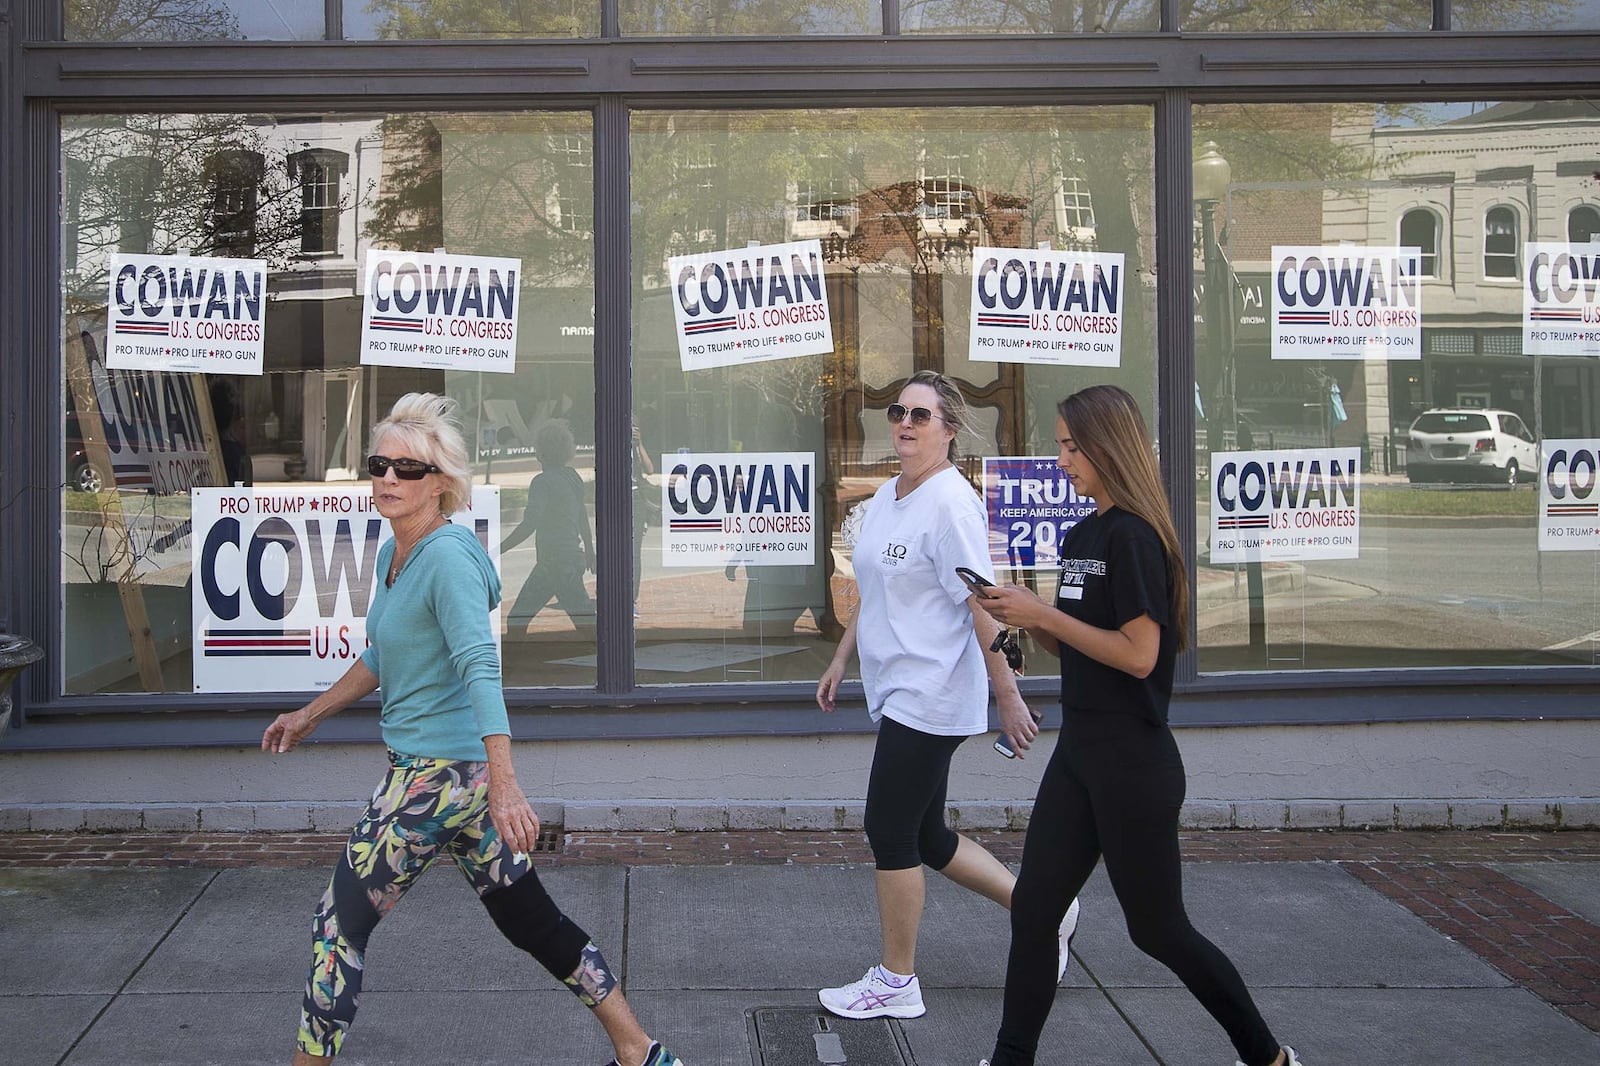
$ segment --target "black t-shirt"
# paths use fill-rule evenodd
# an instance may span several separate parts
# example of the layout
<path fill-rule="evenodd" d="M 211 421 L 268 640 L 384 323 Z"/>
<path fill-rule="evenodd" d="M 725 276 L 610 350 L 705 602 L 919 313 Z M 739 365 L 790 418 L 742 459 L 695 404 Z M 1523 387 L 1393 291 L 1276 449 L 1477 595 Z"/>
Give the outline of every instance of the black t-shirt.
<path fill-rule="evenodd" d="M 1166 723 L 1178 643 L 1171 620 L 1170 577 L 1166 553 L 1157 532 L 1143 519 L 1118 507 L 1082 519 L 1069 531 L 1061 546 L 1062 570 L 1055 606 L 1067 615 L 1102 629 L 1115 630 L 1146 613 L 1162 627 L 1158 655 L 1151 675 L 1142 679 L 1100 662 L 1061 643 L 1061 696 L 1064 713 L 1071 709 L 1135 714 L 1155 723 Z"/>

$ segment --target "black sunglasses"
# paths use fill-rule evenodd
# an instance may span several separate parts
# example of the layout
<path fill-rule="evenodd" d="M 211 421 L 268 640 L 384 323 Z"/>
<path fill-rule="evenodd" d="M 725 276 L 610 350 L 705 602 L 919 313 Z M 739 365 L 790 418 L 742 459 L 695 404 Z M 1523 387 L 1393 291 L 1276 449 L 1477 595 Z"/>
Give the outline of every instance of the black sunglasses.
<path fill-rule="evenodd" d="M 392 468 L 397 478 L 410 481 L 420 480 L 429 473 L 443 473 L 439 467 L 415 459 L 407 458 L 392 459 L 385 456 L 373 454 L 367 457 L 366 464 L 370 477 L 381 478 Z"/>
<path fill-rule="evenodd" d="M 926 425 L 934 418 L 944 421 L 942 417 L 934 414 L 929 408 L 921 407 L 907 408 L 904 404 L 894 403 L 887 408 L 885 413 L 889 423 L 897 425 L 904 421 L 909 412 L 913 427 L 921 427 Z"/>

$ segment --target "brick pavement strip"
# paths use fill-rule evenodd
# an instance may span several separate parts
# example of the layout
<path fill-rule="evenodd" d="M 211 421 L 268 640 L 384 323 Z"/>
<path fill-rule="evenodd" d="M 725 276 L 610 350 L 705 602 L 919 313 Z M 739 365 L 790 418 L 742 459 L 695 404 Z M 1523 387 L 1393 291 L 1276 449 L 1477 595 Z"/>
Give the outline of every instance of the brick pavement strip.
<path fill-rule="evenodd" d="M 1332 862 L 1484 959 L 1507 977 L 1595 1032 L 1600 1028 L 1600 928 L 1491 868 L 1488 863 L 1600 862 L 1600 831 L 1515 832 L 1399 830 L 1355 831 L 1212 830 L 1181 833 L 1184 858 L 1191 862 Z M 345 834 L 306 832 L 107 832 L 95 833 L 0 833 L 0 867 L 326 867 L 340 854 Z M 536 865 L 692 865 L 869 863 L 872 855 L 860 831 L 754 830 L 690 832 L 569 832 L 532 857 Z M 1014 830 L 969 833 L 1005 862 L 1020 860 L 1023 834 Z"/>

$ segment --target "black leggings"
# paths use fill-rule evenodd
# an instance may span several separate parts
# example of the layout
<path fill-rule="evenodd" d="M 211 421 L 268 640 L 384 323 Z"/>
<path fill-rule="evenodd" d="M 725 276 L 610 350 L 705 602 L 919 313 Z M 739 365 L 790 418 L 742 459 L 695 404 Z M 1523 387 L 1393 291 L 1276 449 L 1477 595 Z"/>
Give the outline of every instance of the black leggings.
<path fill-rule="evenodd" d="M 924 864 L 941 871 L 954 857 L 960 837 L 945 824 L 945 808 L 950 764 L 954 753 L 966 737 L 930 735 L 885 717 L 881 721 L 867 792 L 864 826 L 879 871 L 914 869 Z"/>
<path fill-rule="evenodd" d="M 1102 855 L 1134 945 L 1171 969 L 1226 1031 L 1244 1064 L 1267 1066 L 1280 1049 L 1231 962 L 1190 924 L 1183 902 L 1177 825 L 1186 786 L 1183 763 L 1171 731 L 1129 715 L 1068 709 L 1060 739 L 1043 776 L 1026 835 L 1021 869 L 1012 899 L 1012 933 L 1001 1022 L 992 1066 L 1031 1066 L 1056 993 L 1057 928 Z"/>

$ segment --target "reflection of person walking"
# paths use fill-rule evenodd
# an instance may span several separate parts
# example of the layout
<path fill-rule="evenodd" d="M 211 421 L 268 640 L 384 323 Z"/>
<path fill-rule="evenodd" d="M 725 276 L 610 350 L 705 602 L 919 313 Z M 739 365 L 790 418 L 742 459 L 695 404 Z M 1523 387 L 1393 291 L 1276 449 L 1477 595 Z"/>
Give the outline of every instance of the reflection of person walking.
<path fill-rule="evenodd" d="M 378 552 L 377 572 L 383 576 L 367 618 L 369 647 L 341 678 L 303 708 L 278 716 L 263 733 L 262 750 L 280 754 L 291 751 L 326 718 L 382 687 L 381 729 L 389 751 L 389 770 L 351 835 L 313 917 L 314 945 L 294 1066 L 327 1065 L 338 1052 L 357 1010 L 369 937 L 376 926 L 435 860 L 448 856 L 466 877 L 501 933 L 565 984 L 599 1019 L 617 1054 L 611 1066 L 681 1066 L 680 1061 L 642 1030 L 599 948 L 556 906 L 528 861 L 541 825 L 515 778 L 499 660 L 489 621 L 501 590 L 493 564 L 471 531 L 446 520 L 470 498 L 470 472 L 452 401 L 417 392 L 403 397 L 374 429 L 369 464 L 375 505 L 395 534 Z M 409 962 L 426 981 L 430 959 L 418 956 Z"/>
<path fill-rule="evenodd" d="M 1027 831 L 1012 907 L 1012 933 L 1001 1022 L 989 1066 L 1032 1066 L 1056 992 L 1050 977 L 1057 923 L 1102 857 L 1134 945 L 1171 969 L 1229 1035 L 1243 1063 L 1253 1066 L 1298 1066 L 1296 1052 L 1276 1042 L 1232 963 L 1191 925 L 1183 905 L 1177 820 L 1186 789 L 1185 770 L 1167 720 L 1176 655 L 1189 641 L 1190 596 L 1183 557 L 1144 419 L 1131 395 L 1115 386 L 1095 386 L 1071 395 L 1057 406 L 1058 461 L 1079 495 L 1095 499 L 1096 512 L 1075 525 L 1061 542 L 1061 583 L 1053 606 L 1019 584 L 986 589 L 976 603 L 1004 625 L 1026 627 L 1039 647 L 1061 657 L 1061 737 L 1042 778 Z"/>
<path fill-rule="evenodd" d="M 901 473 L 878 490 L 865 512 L 852 554 L 861 602 L 816 690 L 819 707 L 831 713 L 850 657 L 859 651 L 869 713 L 880 724 L 867 791 L 864 826 L 874 856 L 882 945 L 881 961 L 855 982 L 819 991 L 819 1001 L 830 1012 L 848 1018 L 916 1018 L 926 1012 L 914 961 L 925 896 L 924 865 L 1009 909 L 1016 881 L 1009 869 L 978 843 L 951 830 L 944 818 L 952 755 L 967 737 L 986 732 L 989 689 L 994 691 L 1002 725 L 1017 749 L 1025 752 L 1038 732 L 1008 663 L 993 643 L 998 628 L 975 604 L 955 568 L 969 567 L 992 579 L 984 505 L 954 463 L 956 436 L 968 420 L 965 399 L 951 380 L 930 370 L 913 375 L 887 413 Z M 1058 980 L 1065 969 L 1076 910 L 1059 922 Z"/>
<path fill-rule="evenodd" d="M 523 520 L 501 543 L 502 555 L 532 535 L 535 539 L 536 563 L 507 614 L 508 632 L 516 636 L 525 633 L 530 622 L 553 598 L 578 628 L 592 628 L 596 611 L 584 583 L 584 573 L 595 568 L 594 543 L 581 476 L 569 465 L 576 449 L 572 435 L 564 421 L 550 420 L 535 435 L 535 449 L 543 470 L 530 480 Z"/>
<path fill-rule="evenodd" d="M 655 467 L 645 446 L 638 425 L 633 425 L 632 432 L 630 463 L 632 470 L 631 498 L 633 521 L 633 560 L 632 591 L 635 617 L 639 616 L 638 601 L 642 580 L 642 552 L 646 529 L 652 524 L 660 525 L 661 509 L 655 484 L 648 479 L 655 473 Z"/>

